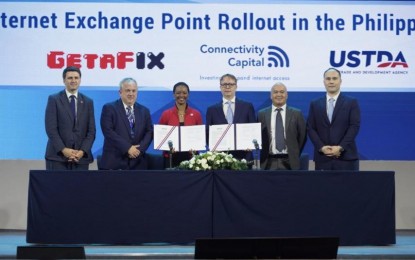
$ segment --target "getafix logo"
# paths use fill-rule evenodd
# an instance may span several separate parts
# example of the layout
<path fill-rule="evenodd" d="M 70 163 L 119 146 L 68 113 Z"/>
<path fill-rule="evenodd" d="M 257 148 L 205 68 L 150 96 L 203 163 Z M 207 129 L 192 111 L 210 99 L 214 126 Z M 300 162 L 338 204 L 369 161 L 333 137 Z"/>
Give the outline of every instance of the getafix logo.
<path fill-rule="evenodd" d="M 52 51 L 47 54 L 47 66 L 52 69 L 61 69 L 65 67 L 72 66 L 80 67 L 90 69 L 124 69 L 131 64 L 137 69 L 141 70 L 144 69 L 165 69 L 162 60 L 165 56 L 163 52 L 156 54 L 152 52 L 136 52 L 138 53 L 130 52 L 118 52 L 115 54 L 101 54 L 89 53 L 85 54 L 75 53 L 66 53 L 63 51 Z"/>

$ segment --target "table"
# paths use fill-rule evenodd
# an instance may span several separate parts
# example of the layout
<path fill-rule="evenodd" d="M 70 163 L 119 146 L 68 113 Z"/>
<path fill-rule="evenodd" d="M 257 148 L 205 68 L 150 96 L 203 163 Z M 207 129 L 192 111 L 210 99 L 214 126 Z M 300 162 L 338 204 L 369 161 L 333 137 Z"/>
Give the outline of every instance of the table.
<path fill-rule="evenodd" d="M 183 244 L 194 243 L 196 238 L 339 236 L 341 245 L 386 245 L 395 243 L 395 195 L 394 172 L 388 171 L 377 172 L 315 171 L 216 171 L 203 172 L 183 171 L 95 171 L 61 172 L 39 171 L 30 171 L 29 187 L 27 243 L 60 244 L 127 244 L 164 243 Z"/>

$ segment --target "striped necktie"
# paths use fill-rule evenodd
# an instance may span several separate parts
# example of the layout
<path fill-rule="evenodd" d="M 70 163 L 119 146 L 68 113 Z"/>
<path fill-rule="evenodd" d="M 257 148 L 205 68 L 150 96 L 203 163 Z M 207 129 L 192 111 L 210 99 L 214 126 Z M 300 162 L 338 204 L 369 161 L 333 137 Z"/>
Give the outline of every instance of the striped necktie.
<path fill-rule="evenodd" d="M 127 106 L 127 115 L 126 113 L 130 126 L 131 130 L 134 129 L 135 124 L 135 120 L 134 115 L 132 112 L 132 108 L 131 106 Z"/>

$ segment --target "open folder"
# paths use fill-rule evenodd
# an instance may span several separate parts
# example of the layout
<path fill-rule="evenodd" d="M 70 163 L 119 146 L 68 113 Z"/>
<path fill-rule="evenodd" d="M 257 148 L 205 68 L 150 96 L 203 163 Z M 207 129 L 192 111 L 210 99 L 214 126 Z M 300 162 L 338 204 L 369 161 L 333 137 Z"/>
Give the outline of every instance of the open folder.
<path fill-rule="evenodd" d="M 154 127 L 154 150 L 164 150 L 168 151 L 170 148 L 174 148 L 175 151 L 199 151 L 206 150 L 206 131 L 204 125 L 184 126 L 179 126 L 159 125 L 155 124 Z"/>
<path fill-rule="evenodd" d="M 256 149 L 254 139 L 261 148 L 261 123 L 244 123 L 242 124 L 234 124 L 212 125 L 209 126 L 209 147 L 211 151 L 217 151 L 240 150 L 245 150 L 249 149 L 253 150 Z"/>

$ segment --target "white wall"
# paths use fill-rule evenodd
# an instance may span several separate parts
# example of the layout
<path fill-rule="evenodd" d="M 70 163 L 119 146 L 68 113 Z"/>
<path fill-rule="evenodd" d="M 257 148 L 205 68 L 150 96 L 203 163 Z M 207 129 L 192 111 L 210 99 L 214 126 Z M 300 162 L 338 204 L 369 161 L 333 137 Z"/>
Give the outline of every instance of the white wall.
<path fill-rule="evenodd" d="M 45 168 L 44 161 L 12 160 L 0 160 L 0 229 L 26 229 L 27 221 L 27 207 L 29 170 L 41 170 Z M 388 170 L 395 171 L 396 203 L 396 229 L 415 229 L 415 203 L 413 203 L 415 196 L 415 169 L 415 161 L 361 161 L 361 171 L 384 171 Z M 97 170 L 96 163 L 90 166 L 90 170 Z M 310 161 L 310 169 L 314 168 L 313 162 Z"/>

